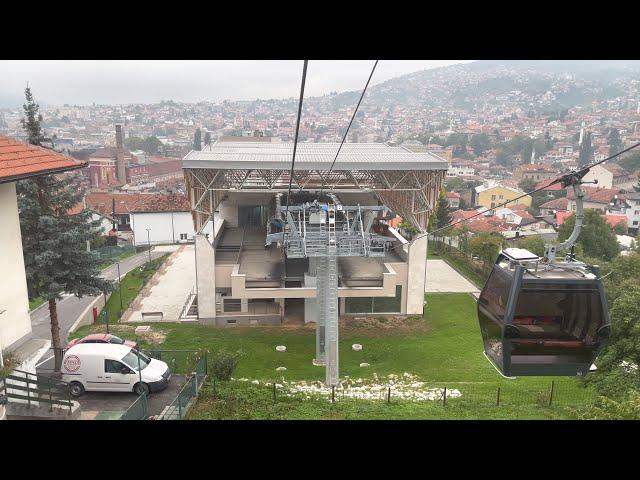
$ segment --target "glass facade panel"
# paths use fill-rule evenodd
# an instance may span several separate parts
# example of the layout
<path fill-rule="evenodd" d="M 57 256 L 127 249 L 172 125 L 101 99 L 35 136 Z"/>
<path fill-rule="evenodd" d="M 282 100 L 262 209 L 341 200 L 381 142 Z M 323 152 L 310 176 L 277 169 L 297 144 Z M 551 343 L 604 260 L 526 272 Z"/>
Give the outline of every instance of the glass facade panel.
<path fill-rule="evenodd" d="M 395 297 L 350 297 L 345 299 L 345 313 L 349 314 L 372 313 L 401 313 L 402 286 L 397 285 L 396 288 L 396 293 Z"/>

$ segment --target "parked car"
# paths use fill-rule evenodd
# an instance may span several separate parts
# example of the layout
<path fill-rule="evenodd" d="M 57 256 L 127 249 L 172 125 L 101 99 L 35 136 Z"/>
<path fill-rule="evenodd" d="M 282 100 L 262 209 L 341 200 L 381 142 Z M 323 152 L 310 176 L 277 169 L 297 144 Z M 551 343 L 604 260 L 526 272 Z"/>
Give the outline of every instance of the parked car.
<path fill-rule="evenodd" d="M 62 379 L 70 385 L 71 394 L 75 397 L 79 397 L 86 391 L 98 391 L 133 392 L 138 395 L 159 391 L 166 388 L 171 377 L 171 373 L 167 364 L 156 359 L 152 359 L 143 353 L 126 345 L 110 344 L 82 343 L 69 348 L 65 353 L 62 364 Z"/>
<path fill-rule="evenodd" d="M 115 344 L 124 345 L 128 346 L 132 348 L 137 348 L 137 344 L 135 341 L 125 340 L 115 335 L 109 334 L 91 334 L 81 338 L 75 339 L 71 341 L 67 344 L 67 348 L 70 348 L 75 345 L 83 343 L 100 343 Z"/>

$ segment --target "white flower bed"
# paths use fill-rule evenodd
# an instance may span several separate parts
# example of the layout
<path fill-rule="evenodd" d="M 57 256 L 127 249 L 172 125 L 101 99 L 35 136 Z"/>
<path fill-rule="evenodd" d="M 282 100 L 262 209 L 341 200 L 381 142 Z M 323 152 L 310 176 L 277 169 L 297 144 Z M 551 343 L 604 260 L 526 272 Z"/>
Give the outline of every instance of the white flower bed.
<path fill-rule="evenodd" d="M 345 375 L 336 388 L 336 397 L 372 400 L 386 399 L 390 387 L 392 399 L 399 399 L 415 401 L 438 401 L 442 399 L 444 387 L 430 388 L 427 383 L 420 381 L 416 375 L 405 372 L 401 375 L 390 374 L 386 377 L 373 374 L 373 379 L 369 380 L 360 378 L 354 380 Z M 319 381 L 309 381 L 287 382 L 282 377 L 282 384 L 278 384 L 277 388 L 284 388 L 283 394 L 290 397 L 302 395 L 306 399 L 324 397 L 330 401 L 332 390 Z M 447 398 L 458 398 L 462 396 L 461 392 L 457 389 L 447 389 Z M 258 384 L 267 385 L 273 383 L 259 381 Z M 242 378 L 237 380 L 247 382 L 250 379 Z M 255 379 L 252 383 L 256 383 Z"/>

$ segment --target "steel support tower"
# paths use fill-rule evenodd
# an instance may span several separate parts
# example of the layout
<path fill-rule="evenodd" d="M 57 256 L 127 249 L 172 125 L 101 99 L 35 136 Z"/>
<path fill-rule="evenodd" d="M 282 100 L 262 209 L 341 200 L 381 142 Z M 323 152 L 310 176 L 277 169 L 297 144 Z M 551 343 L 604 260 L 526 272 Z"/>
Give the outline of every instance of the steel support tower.
<path fill-rule="evenodd" d="M 282 232 L 267 234 L 266 245 L 276 242 L 283 248 L 288 258 L 309 258 L 314 265 L 316 273 L 318 316 L 316 324 L 316 363 L 324 361 L 326 372 L 326 386 L 332 386 L 338 384 L 339 374 L 339 357 L 338 340 L 339 336 L 338 299 L 338 256 L 349 256 L 383 257 L 385 253 L 385 245 L 394 239 L 370 232 L 376 217 L 387 208 L 382 206 L 342 206 L 334 196 L 334 203 L 320 203 L 316 201 L 295 206 L 283 207 L 278 204 L 276 208 L 277 214 L 283 218 L 284 227 Z"/>

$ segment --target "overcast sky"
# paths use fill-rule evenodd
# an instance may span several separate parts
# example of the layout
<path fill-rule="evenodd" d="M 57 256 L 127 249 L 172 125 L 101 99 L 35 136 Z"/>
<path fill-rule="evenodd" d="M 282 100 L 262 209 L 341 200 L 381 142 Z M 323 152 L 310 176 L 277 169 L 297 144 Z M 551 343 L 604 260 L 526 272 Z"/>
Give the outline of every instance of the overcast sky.
<path fill-rule="evenodd" d="M 29 83 L 37 100 L 49 104 L 101 104 L 152 103 L 167 100 L 191 102 L 228 100 L 245 100 L 298 97 L 303 61 L 244 61 L 198 61 L 194 60 L 184 61 L 129 60 L 71 61 L 8 61 L 0 60 L 0 107 L 22 104 L 24 86 Z M 374 61 L 347 61 L 309 60 L 305 95 L 316 96 L 334 91 L 357 90 L 362 89 L 373 65 Z M 406 73 L 463 62 L 458 60 L 381 60 L 372 79 L 372 85 Z"/>

